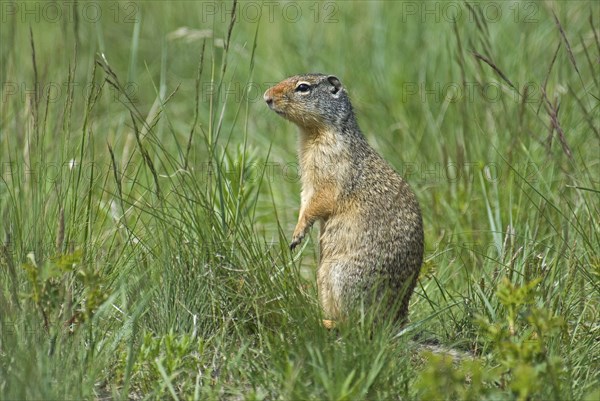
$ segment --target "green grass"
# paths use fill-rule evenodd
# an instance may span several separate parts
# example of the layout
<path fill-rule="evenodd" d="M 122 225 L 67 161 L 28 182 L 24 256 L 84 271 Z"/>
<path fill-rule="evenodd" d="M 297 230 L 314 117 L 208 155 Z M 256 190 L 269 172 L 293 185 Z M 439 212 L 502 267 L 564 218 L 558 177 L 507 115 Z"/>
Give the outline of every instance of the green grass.
<path fill-rule="evenodd" d="M 3 3 L 0 47 L 2 84 L 0 124 L 0 399 L 459 399 L 597 399 L 600 395 L 600 220 L 598 171 L 600 162 L 599 7 L 592 2 L 401 3 L 372 1 L 341 3 L 288 2 L 263 4 L 263 18 L 256 18 L 257 2 L 237 3 L 235 22 L 231 20 L 232 4 L 205 2 L 122 2 L 66 4 L 27 2 Z M 261 94 L 270 85 L 290 75 L 310 71 L 336 73 L 348 89 L 364 132 L 371 144 L 411 183 L 422 205 L 426 238 L 426 259 L 410 309 L 411 323 L 403 330 L 387 326 L 372 334 L 368 322 L 350 322 L 331 333 L 321 327 L 315 287 L 317 227 L 299 253 L 287 247 L 298 213 L 300 188 L 295 152 L 297 129 L 267 109 Z M 433 342 L 474 356 L 458 362 L 423 350 Z"/>

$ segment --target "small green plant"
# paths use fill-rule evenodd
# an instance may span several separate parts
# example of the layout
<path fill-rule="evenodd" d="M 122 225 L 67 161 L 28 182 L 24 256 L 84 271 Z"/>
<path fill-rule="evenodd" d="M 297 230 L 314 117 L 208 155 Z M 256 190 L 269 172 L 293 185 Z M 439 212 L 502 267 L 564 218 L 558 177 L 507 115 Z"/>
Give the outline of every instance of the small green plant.
<path fill-rule="evenodd" d="M 454 399 L 461 400 L 479 400 L 494 393 L 494 389 L 490 385 L 498 376 L 497 370 L 487 368 L 482 360 L 470 359 L 458 362 L 450 355 L 440 354 L 427 351 L 422 355 L 428 363 L 420 373 L 416 382 L 416 389 L 421 399 L 428 400 Z"/>
<path fill-rule="evenodd" d="M 558 355 L 552 353 L 553 345 L 566 328 L 563 319 L 554 315 L 547 309 L 536 304 L 537 288 L 541 279 L 536 279 L 519 287 L 505 277 L 498 286 L 496 296 L 502 310 L 497 315 L 499 320 L 494 322 L 480 316 L 475 319 L 479 325 L 486 354 L 485 358 L 478 358 L 455 361 L 450 355 L 428 353 L 424 356 L 429 361 L 417 380 L 417 388 L 424 399 L 479 399 L 508 393 L 517 400 L 541 399 L 545 396 L 563 398 L 565 390 L 561 386 L 560 381 L 565 375 L 566 362 Z M 545 387 L 548 382 L 554 383 L 551 388 Z"/>
<path fill-rule="evenodd" d="M 47 330 L 51 324 L 60 321 L 73 332 L 78 325 L 90 319 L 101 305 L 107 298 L 104 282 L 100 273 L 82 262 L 82 250 L 76 251 L 59 255 L 40 263 L 37 262 L 32 252 L 28 256 L 28 260 L 22 266 L 26 273 L 29 289 L 27 296 L 35 305 L 42 315 L 44 326 Z"/>
<path fill-rule="evenodd" d="M 193 382 L 190 373 L 195 374 L 201 369 L 199 358 L 203 353 L 205 342 L 195 339 L 188 335 L 171 332 L 161 337 L 158 337 L 149 333 L 144 334 L 131 371 L 132 383 L 131 391 L 146 394 L 153 393 L 157 396 L 166 397 L 169 390 L 161 380 L 164 373 L 168 371 L 168 377 L 170 382 L 176 381 L 179 385 L 180 391 Z M 127 354 L 123 353 L 116 370 L 116 381 L 121 382 L 124 378 L 127 361 Z"/>
<path fill-rule="evenodd" d="M 565 374 L 566 362 L 557 354 L 553 353 L 554 349 L 553 345 L 565 331 L 565 323 L 560 316 L 556 316 L 549 310 L 537 304 L 539 277 L 521 286 L 514 285 L 506 276 L 500 283 L 497 290 L 498 300 L 505 312 L 505 319 L 496 323 L 482 317 L 477 318 L 483 337 L 490 348 L 495 361 L 501 365 L 499 380 L 501 387 L 509 388 L 518 400 L 525 400 L 537 394 L 549 392 L 555 397 L 561 398 L 564 392 L 561 386 L 561 379 Z M 543 388 L 548 381 L 553 384 L 551 388 Z"/>

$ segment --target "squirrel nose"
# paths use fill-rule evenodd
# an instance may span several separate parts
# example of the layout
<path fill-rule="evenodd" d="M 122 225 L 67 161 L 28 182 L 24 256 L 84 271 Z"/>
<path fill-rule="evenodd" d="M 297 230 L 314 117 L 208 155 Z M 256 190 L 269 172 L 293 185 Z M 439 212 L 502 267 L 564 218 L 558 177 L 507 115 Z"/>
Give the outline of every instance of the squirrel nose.
<path fill-rule="evenodd" d="M 264 93 L 263 97 L 265 101 L 269 107 L 272 106 L 273 102 L 273 98 L 271 95 L 269 90 L 268 90 Z"/>

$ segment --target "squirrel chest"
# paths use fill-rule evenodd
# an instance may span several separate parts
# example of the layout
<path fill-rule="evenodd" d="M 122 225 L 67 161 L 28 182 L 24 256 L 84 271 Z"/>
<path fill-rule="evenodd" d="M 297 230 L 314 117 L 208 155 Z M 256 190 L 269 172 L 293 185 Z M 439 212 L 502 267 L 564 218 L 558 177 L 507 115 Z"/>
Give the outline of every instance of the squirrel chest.
<path fill-rule="evenodd" d="M 333 132 L 322 131 L 317 133 L 311 132 L 302 132 L 300 135 L 298 157 L 299 159 L 302 189 L 301 198 L 301 207 L 306 205 L 315 197 L 314 201 L 321 202 L 335 202 L 325 209 L 332 213 L 336 210 L 350 169 L 347 152 L 336 139 Z M 319 216 L 326 220 L 330 215 Z"/>

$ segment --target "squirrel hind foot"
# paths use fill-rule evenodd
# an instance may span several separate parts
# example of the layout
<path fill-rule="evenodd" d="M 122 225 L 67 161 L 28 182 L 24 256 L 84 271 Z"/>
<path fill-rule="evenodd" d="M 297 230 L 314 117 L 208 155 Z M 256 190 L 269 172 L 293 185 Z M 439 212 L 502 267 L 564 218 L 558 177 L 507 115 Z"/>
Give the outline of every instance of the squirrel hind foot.
<path fill-rule="evenodd" d="M 327 329 L 330 330 L 335 328 L 336 327 L 336 323 L 334 320 L 330 320 L 324 319 L 322 321 L 323 326 Z"/>

